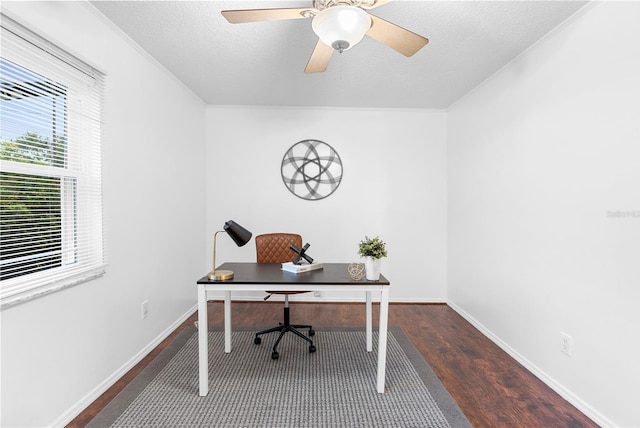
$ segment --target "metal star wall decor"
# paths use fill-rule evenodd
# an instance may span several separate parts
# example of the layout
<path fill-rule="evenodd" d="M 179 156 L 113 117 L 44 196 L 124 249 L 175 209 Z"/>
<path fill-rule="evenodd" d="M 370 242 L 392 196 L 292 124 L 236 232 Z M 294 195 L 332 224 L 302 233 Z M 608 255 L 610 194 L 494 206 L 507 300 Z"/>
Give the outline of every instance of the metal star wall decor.
<path fill-rule="evenodd" d="M 281 166 L 281 171 L 283 182 L 292 193 L 298 197 L 307 200 L 319 200 L 325 198 L 335 192 L 341 182 L 343 171 L 341 159 L 335 150 L 327 144 L 318 140 L 303 140 L 293 145 L 284 155 Z"/>

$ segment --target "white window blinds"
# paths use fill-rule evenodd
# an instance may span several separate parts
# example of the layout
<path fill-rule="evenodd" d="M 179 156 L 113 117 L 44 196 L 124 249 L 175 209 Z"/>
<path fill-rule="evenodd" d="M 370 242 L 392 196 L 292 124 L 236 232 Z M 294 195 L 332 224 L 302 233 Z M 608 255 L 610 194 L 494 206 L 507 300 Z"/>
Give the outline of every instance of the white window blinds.
<path fill-rule="evenodd" d="M 102 221 L 101 142 L 103 79 L 102 74 L 2 14 L 1 30 L 0 81 L 0 300 L 3 308 L 43 294 L 83 282 L 104 273 L 104 245 Z"/>

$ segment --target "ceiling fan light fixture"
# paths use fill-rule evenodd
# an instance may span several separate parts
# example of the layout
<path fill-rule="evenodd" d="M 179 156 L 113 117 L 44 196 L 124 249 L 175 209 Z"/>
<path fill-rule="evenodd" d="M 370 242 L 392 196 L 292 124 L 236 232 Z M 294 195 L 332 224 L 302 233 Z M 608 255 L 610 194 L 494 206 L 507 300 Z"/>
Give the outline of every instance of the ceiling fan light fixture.
<path fill-rule="evenodd" d="M 316 33 L 323 43 L 341 52 L 349 49 L 359 43 L 371 26 L 371 18 L 367 12 L 355 6 L 334 6 L 323 10 L 316 15 L 313 19 L 312 24 L 313 31 Z"/>

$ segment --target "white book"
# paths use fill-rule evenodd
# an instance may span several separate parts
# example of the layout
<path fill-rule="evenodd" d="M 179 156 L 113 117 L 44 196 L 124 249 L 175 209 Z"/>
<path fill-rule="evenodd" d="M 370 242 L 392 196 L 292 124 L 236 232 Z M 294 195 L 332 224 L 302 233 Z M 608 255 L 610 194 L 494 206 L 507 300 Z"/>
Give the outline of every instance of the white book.
<path fill-rule="evenodd" d="M 295 273 L 306 272 L 318 269 L 323 269 L 323 264 L 319 263 L 306 264 L 296 265 L 291 262 L 282 263 L 282 270 Z"/>

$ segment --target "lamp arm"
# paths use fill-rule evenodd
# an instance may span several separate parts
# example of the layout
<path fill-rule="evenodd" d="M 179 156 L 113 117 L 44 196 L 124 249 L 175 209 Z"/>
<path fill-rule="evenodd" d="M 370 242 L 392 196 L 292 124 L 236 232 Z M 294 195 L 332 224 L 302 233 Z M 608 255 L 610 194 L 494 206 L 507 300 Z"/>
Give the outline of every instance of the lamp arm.
<path fill-rule="evenodd" d="M 211 273 L 214 275 L 215 275 L 216 263 L 216 248 L 217 234 L 222 232 L 226 232 L 223 230 L 219 230 L 221 231 L 217 231 L 214 235 L 213 244 L 213 252 L 212 269 Z"/>

